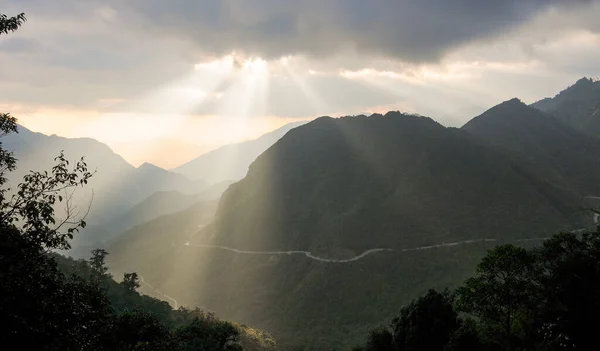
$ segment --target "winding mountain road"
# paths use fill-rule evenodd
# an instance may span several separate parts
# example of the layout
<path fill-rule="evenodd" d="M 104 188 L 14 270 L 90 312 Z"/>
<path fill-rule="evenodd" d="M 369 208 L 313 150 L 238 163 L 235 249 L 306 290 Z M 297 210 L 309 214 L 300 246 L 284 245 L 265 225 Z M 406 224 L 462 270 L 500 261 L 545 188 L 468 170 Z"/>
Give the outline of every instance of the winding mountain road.
<path fill-rule="evenodd" d="M 479 239 L 477 240 L 468 240 L 456 242 L 446 243 L 435 245 L 423 246 L 414 248 L 404 249 L 376 248 L 367 250 L 360 254 L 351 258 L 345 259 L 334 259 L 319 257 L 314 255 L 308 251 L 301 251 L 297 250 L 287 251 L 257 251 L 241 250 L 225 246 L 215 245 L 192 244 L 188 241 L 183 245 L 190 247 L 196 247 L 217 249 L 241 254 L 256 255 L 303 255 L 311 259 L 322 262 L 331 263 L 345 263 L 357 261 L 369 255 L 379 252 L 405 252 L 427 250 L 438 248 L 455 246 L 463 244 L 469 244 L 481 242 L 495 242 L 497 239 Z"/>
<path fill-rule="evenodd" d="M 172 302 L 173 304 L 174 309 L 178 309 L 179 304 L 177 300 L 170 296 L 163 293 L 150 284 L 145 281 L 143 277 L 144 276 L 138 275 L 141 283 L 150 289 L 155 292 L 155 294 L 163 298 L 163 300 L 168 300 Z"/>

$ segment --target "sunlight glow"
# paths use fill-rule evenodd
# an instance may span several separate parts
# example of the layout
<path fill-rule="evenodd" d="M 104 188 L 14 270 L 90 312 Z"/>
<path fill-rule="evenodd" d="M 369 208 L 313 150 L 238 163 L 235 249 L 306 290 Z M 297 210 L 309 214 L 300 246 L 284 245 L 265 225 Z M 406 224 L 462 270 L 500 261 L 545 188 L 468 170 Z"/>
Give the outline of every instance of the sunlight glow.
<path fill-rule="evenodd" d="M 194 70 L 199 71 L 205 71 L 205 70 L 218 72 L 225 73 L 229 73 L 233 70 L 234 64 L 234 58 L 233 54 L 224 57 L 220 59 L 202 63 L 198 63 L 194 65 Z"/>
<path fill-rule="evenodd" d="M 268 62 L 260 58 L 250 58 L 252 59 L 248 59 L 243 62 L 243 68 L 252 74 L 266 74 L 268 71 Z"/>

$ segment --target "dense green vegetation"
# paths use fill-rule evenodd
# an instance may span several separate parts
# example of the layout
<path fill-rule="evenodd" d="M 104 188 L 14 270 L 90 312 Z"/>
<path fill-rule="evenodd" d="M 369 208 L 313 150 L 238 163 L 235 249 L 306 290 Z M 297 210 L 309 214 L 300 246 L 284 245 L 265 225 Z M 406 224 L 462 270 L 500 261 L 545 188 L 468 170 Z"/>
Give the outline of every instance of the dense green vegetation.
<path fill-rule="evenodd" d="M 389 325 L 372 330 L 365 345 L 355 349 L 368 351 L 393 350 L 428 350 L 432 351 L 469 350 L 595 350 L 597 331 L 600 326 L 600 270 L 600 232 L 584 234 L 580 237 L 571 233 L 559 234 L 544 242 L 542 247 L 528 250 L 511 245 L 498 246 L 488 252 L 479 264 L 475 275 L 452 293 L 447 290 L 441 293 L 431 290 L 401 309 L 399 314 Z"/>

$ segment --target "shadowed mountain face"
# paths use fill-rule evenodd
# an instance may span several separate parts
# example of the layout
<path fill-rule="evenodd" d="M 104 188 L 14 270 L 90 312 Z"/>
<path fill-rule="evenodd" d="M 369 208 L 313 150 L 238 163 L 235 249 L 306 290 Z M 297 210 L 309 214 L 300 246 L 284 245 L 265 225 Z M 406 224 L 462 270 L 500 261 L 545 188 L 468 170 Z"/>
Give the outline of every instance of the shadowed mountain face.
<path fill-rule="evenodd" d="M 174 172 L 182 174 L 191 179 L 201 179 L 209 184 L 213 184 L 228 180 L 238 180 L 244 177 L 250 164 L 263 152 L 272 145 L 289 131 L 307 122 L 294 122 L 286 125 L 276 130 L 266 134 L 254 140 L 231 145 L 227 145 L 202 155 L 172 170 Z"/>
<path fill-rule="evenodd" d="M 512 99 L 492 108 L 464 125 L 462 129 L 488 142 L 526 162 L 539 178 L 544 179 L 558 186 L 583 196 L 600 194 L 600 139 L 595 138 L 576 130 L 561 120 L 524 104 L 517 99 Z"/>
<path fill-rule="evenodd" d="M 596 137 L 600 136 L 600 82 L 589 78 L 582 78 L 572 86 L 564 90 L 553 98 L 546 98 L 531 105 L 540 110 L 548 113 L 554 116 L 578 130 L 582 132 Z"/>
<path fill-rule="evenodd" d="M 183 176 L 149 164 L 136 168 L 129 164 L 120 156 L 116 154 L 107 146 L 95 140 L 87 138 L 66 138 L 35 133 L 20 126 L 19 133 L 3 138 L 3 147 L 14 152 L 19 161 L 17 170 L 9 175 L 14 185 L 23 175 L 31 170 L 41 171 L 50 169 L 54 164 L 54 158 L 63 150 L 67 158 L 74 162 L 84 156 L 90 170 L 97 171 L 87 188 L 76 193 L 75 202 L 84 210 L 93 197 L 92 207 L 88 219 L 94 223 L 100 223 L 119 214 L 157 191 L 174 190 L 185 192 L 198 192 L 206 186 L 198 182 L 193 182 Z"/>
<path fill-rule="evenodd" d="M 262 155 L 252 164 L 246 178 L 232 186 L 223 196 L 214 226 L 214 235 L 219 244 L 252 249 L 298 249 L 335 255 L 346 251 L 355 253 L 375 247 L 395 247 L 415 246 L 462 239 L 500 238 L 541 234 L 550 229 L 563 228 L 573 216 L 564 210 L 568 195 L 542 180 L 536 179 L 530 170 L 461 130 L 446 128 L 428 118 L 393 113 L 368 117 L 321 118 L 290 132 Z"/>

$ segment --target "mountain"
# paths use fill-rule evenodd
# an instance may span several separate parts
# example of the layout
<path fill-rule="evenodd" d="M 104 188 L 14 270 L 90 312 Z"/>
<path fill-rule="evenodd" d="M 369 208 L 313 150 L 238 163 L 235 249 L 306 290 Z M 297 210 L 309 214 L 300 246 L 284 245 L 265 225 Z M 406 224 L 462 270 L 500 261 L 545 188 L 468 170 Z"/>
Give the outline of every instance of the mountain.
<path fill-rule="evenodd" d="M 144 270 L 143 275 L 153 282 L 164 282 L 169 280 L 171 275 L 177 272 L 172 270 L 177 260 L 170 256 L 176 254 L 184 248 L 183 244 L 188 241 L 195 232 L 212 221 L 217 207 L 218 200 L 198 202 L 187 209 L 176 213 L 164 215 L 130 229 L 112 240 L 108 245 L 110 255 L 108 259 L 109 265 L 117 271 L 135 270 L 139 267 L 147 267 L 152 266 L 156 268 L 152 271 Z M 162 284 L 156 284 L 158 289 Z"/>
<path fill-rule="evenodd" d="M 9 174 L 10 186 L 14 189 L 25 174 L 32 170 L 49 172 L 54 164 L 54 158 L 63 150 L 66 157 L 73 163 L 84 156 L 90 170 L 96 172 L 86 187 L 77 189 L 73 197 L 73 205 L 77 206 L 78 214 L 83 215 L 90 209 L 86 219 L 89 225 L 76 236 L 72 243 L 74 250 L 81 246 L 87 256 L 89 247 L 105 240 L 113 233 L 110 227 L 103 224 L 110 223 L 135 205 L 156 192 L 174 190 L 186 194 L 198 193 L 206 187 L 202 180 L 192 181 L 180 174 L 168 171 L 150 164 L 145 164 L 137 168 L 133 167 L 106 145 L 90 138 L 66 138 L 53 135 L 49 136 L 31 131 L 19 125 L 18 134 L 13 134 L 2 138 L 3 148 L 14 152 L 18 160 L 17 170 Z M 56 208 L 59 219 L 64 215 L 64 208 L 60 206 Z"/>
<path fill-rule="evenodd" d="M 246 178 L 232 186 L 223 196 L 214 229 L 220 244 L 240 246 L 253 249 L 299 249 L 332 254 L 330 247 L 355 253 L 378 246 L 399 247 L 481 237 L 498 238 L 511 234 L 516 236 L 543 231 L 545 224 L 533 223 L 532 218 L 552 217 L 553 229 L 567 222 L 560 202 L 548 203 L 547 193 L 556 191 L 550 185 L 539 181 L 525 168 L 462 131 L 444 127 L 430 119 L 392 112 L 385 115 L 374 115 L 370 117 L 323 118 L 290 132 L 252 164 Z M 532 205 L 515 212 L 515 207 L 522 201 Z M 504 189 L 512 189 L 513 195 L 507 196 Z"/>
<path fill-rule="evenodd" d="M 203 201 L 217 201 L 221 195 L 233 182 L 229 181 L 225 181 L 214 185 L 197 194 L 185 194 L 174 190 L 170 191 L 162 191 L 154 193 L 121 215 L 103 224 L 102 228 L 111 232 L 113 237 L 126 231 L 136 226 L 150 221 L 161 216 L 183 211 L 196 203 Z"/>
<path fill-rule="evenodd" d="M 512 99 L 492 108 L 465 124 L 462 129 L 513 154 L 528 163 L 531 169 L 535 170 L 538 176 L 558 186 L 575 192 L 580 196 L 595 195 L 600 194 L 600 140 L 578 131 L 557 118 L 526 105 L 517 99 Z"/>
<path fill-rule="evenodd" d="M 562 91 L 553 98 L 546 98 L 531 105 L 540 110 L 553 115 L 574 128 L 582 132 L 596 137 L 600 136 L 600 81 L 589 78 L 582 78 L 573 85 Z"/>
<path fill-rule="evenodd" d="M 238 180 L 244 177 L 250 164 L 264 151 L 272 145 L 290 130 L 306 123 L 305 121 L 301 121 L 287 124 L 280 128 L 253 140 L 235 144 L 223 146 L 215 150 L 200 156 L 172 170 L 174 172 L 182 174 L 191 179 L 201 179 L 210 184 L 217 183 L 226 180 Z"/>
<path fill-rule="evenodd" d="M 120 245 L 110 245 L 112 265 L 122 270 L 134 270 L 151 277 L 161 290 L 183 303 L 215 311 L 224 317 L 255 325 L 274 334 L 283 348 L 338 349 L 354 346 L 374 327 L 395 316 L 389 306 L 400 306 L 431 287 L 456 286 L 472 273 L 478 260 L 491 245 L 548 236 L 556 231 L 578 229 L 592 220 L 571 209 L 581 200 L 574 192 L 539 176 L 529 163 L 513 153 L 459 129 L 444 127 L 429 118 L 391 112 L 384 115 L 338 118 L 322 117 L 290 131 L 252 163 L 245 178 L 229 187 L 220 200 L 214 222 L 194 231 L 194 211 L 176 213 L 135 228 L 136 234 L 124 235 Z"/>

